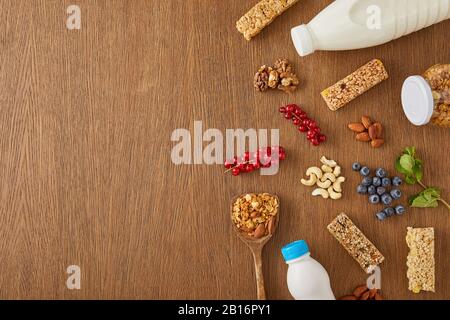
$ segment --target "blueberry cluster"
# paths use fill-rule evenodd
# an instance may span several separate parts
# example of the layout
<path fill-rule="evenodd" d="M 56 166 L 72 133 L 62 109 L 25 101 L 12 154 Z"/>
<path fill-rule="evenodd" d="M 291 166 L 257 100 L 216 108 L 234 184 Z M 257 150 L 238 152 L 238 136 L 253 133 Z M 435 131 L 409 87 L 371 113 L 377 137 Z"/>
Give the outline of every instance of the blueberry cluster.
<path fill-rule="evenodd" d="M 387 206 L 385 209 L 377 213 L 376 216 L 379 220 L 383 220 L 396 214 L 401 215 L 407 210 L 401 205 L 397 205 L 395 208 L 391 207 L 392 202 L 401 198 L 402 194 L 398 187 L 402 184 L 402 179 L 396 176 L 392 178 L 388 177 L 386 170 L 382 168 L 377 168 L 375 172 L 375 176 L 371 175 L 371 170 L 367 167 L 363 167 L 357 162 L 352 165 L 352 169 L 359 172 L 363 178 L 360 185 L 357 188 L 357 193 L 363 195 L 368 195 L 369 202 L 372 204 L 376 204 L 381 203 Z"/>

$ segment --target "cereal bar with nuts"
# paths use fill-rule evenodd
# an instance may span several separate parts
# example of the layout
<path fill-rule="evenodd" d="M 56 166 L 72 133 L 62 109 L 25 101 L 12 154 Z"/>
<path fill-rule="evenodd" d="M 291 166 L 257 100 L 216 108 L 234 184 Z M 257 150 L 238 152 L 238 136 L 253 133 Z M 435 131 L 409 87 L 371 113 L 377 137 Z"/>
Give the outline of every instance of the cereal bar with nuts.
<path fill-rule="evenodd" d="M 388 78 L 388 74 L 382 62 L 378 59 L 374 59 L 354 72 L 330 87 L 324 90 L 321 94 L 331 111 L 335 111 L 341 108 L 367 91 Z"/>
<path fill-rule="evenodd" d="M 279 201 L 277 197 L 267 193 L 255 194 L 252 193 L 240 196 L 235 199 L 232 206 L 232 220 L 239 231 L 251 237 L 258 239 L 273 233 L 275 220 L 278 213 Z"/>
<path fill-rule="evenodd" d="M 340 243 L 348 252 L 360 265 L 365 272 L 370 272 L 370 267 L 378 265 L 384 261 L 384 257 L 380 252 L 366 237 L 356 226 L 352 221 L 345 213 L 341 213 L 329 224 L 327 228 L 329 231 Z"/>
<path fill-rule="evenodd" d="M 407 257 L 407 277 L 409 280 L 409 290 L 415 293 L 419 293 L 421 291 L 435 291 L 435 271 L 434 248 L 434 228 L 416 228 L 408 227 L 407 229 L 406 242 L 410 250 L 410 251 Z"/>
<path fill-rule="evenodd" d="M 259 33 L 277 17 L 293 5 L 299 1 L 297 0 L 262 0 L 258 3 L 236 22 L 236 27 L 244 36 L 246 40 L 250 40 Z"/>

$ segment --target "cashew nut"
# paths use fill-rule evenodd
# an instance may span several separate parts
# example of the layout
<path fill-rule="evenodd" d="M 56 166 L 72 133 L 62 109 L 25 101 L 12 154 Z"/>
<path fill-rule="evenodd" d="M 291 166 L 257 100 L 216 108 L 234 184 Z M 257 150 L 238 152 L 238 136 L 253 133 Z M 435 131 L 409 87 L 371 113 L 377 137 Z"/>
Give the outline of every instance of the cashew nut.
<path fill-rule="evenodd" d="M 325 156 L 322 156 L 320 160 L 323 164 L 328 166 L 332 168 L 333 168 L 338 165 L 337 164 L 336 161 L 332 160 L 328 160 Z"/>
<path fill-rule="evenodd" d="M 341 173 L 341 168 L 340 166 L 336 166 L 334 169 L 333 174 L 336 176 L 334 177 L 339 177 Z"/>
<path fill-rule="evenodd" d="M 322 176 L 321 181 L 324 182 L 327 180 L 327 179 L 334 183 L 336 180 L 336 178 L 334 174 L 330 173 L 326 173 Z"/>
<path fill-rule="evenodd" d="M 322 169 L 323 172 L 328 173 L 332 173 L 333 171 L 334 170 L 330 167 L 326 165 L 322 165 L 321 169 Z"/>
<path fill-rule="evenodd" d="M 325 199 L 329 198 L 329 194 L 327 190 L 319 188 L 315 189 L 312 193 L 313 196 L 319 196 L 319 195 L 323 197 Z"/>
<path fill-rule="evenodd" d="M 346 180 L 345 177 L 341 176 L 340 178 L 339 176 L 333 184 L 333 189 L 337 192 L 342 192 L 342 188 L 341 183 L 342 183 Z"/>
<path fill-rule="evenodd" d="M 312 175 L 310 174 L 315 174 L 318 179 L 321 179 L 323 175 L 323 173 L 321 169 L 317 167 L 311 167 L 307 169 L 306 174 L 308 176 Z"/>
<path fill-rule="evenodd" d="M 301 183 L 306 186 L 312 186 L 316 184 L 317 180 L 318 180 L 316 175 L 314 174 L 310 174 L 309 176 L 309 180 L 301 179 Z"/>
<path fill-rule="evenodd" d="M 329 188 L 332 184 L 333 183 L 329 180 L 325 180 L 327 181 L 323 182 L 319 180 L 317 182 L 317 186 L 318 186 L 323 189 L 325 189 Z"/>
<path fill-rule="evenodd" d="M 340 199 L 342 197 L 342 193 L 336 193 L 333 189 L 333 187 L 329 187 L 328 189 L 328 193 L 331 199 L 336 200 Z"/>

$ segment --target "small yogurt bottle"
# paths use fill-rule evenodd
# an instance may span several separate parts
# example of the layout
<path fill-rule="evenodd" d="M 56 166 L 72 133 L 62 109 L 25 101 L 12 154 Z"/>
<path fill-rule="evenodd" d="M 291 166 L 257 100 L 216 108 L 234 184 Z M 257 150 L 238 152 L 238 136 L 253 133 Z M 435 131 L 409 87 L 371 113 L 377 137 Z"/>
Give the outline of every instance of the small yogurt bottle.
<path fill-rule="evenodd" d="M 311 257 L 307 243 L 303 240 L 299 240 L 285 246 L 281 249 L 283 257 L 288 265 L 287 280 L 288 289 L 295 300 L 335 300 L 335 298 L 331 288 L 330 281 L 328 274 L 324 267 L 318 262 Z"/>
<path fill-rule="evenodd" d="M 403 85 L 401 96 L 403 109 L 408 120 L 415 125 L 420 126 L 425 125 L 430 123 L 442 127 L 450 127 L 450 64 L 439 64 L 430 68 L 421 76 L 418 75 L 407 78 Z"/>

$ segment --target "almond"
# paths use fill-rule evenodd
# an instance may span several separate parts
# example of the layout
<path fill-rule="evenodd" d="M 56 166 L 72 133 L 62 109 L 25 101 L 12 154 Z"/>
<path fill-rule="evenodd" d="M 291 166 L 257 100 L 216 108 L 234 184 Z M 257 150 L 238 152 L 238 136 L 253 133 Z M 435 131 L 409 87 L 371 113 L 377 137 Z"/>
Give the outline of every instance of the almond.
<path fill-rule="evenodd" d="M 262 238 L 265 234 L 266 229 L 264 224 L 262 222 L 261 225 L 260 223 L 254 232 L 254 237 L 260 239 L 258 238 Z"/>
<path fill-rule="evenodd" d="M 344 296 L 338 299 L 339 300 L 358 300 L 355 296 L 351 295 L 347 295 L 349 296 Z"/>
<path fill-rule="evenodd" d="M 361 132 L 363 133 L 358 133 L 356 136 L 356 140 L 358 141 L 367 142 L 371 141 L 371 139 L 368 132 Z"/>
<path fill-rule="evenodd" d="M 375 125 L 371 125 L 368 129 L 368 133 L 370 137 L 372 140 L 376 140 L 379 136 L 378 135 L 378 130 L 376 126 Z"/>
<path fill-rule="evenodd" d="M 363 293 L 359 299 L 360 300 L 368 300 L 369 298 L 370 293 L 369 291 L 365 291 L 367 292 Z"/>
<path fill-rule="evenodd" d="M 377 148 L 381 147 L 384 143 L 384 140 L 382 139 L 376 139 L 371 141 L 371 145 L 373 148 Z"/>
<path fill-rule="evenodd" d="M 380 122 L 376 122 L 374 123 L 373 124 L 373 125 L 376 129 L 376 134 L 378 138 L 381 138 L 382 136 L 383 131 L 383 127 Z"/>
<path fill-rule="evenodd" d="M 363 126 L 367 129 L 372 125 L 372 123 L 371 119 L 367 116 L 362 116 L 362 122 Z"/>
<path fill-rule="evenodd" d="M 364 293 L 367 291 L 368 291 L 368 289 L 366 285 L 363 285 L 359 286 L 354 290 L 353 295 L 358 298 L 360 298 L 363 294 Z"/>
<path fill-rule="evenodd" d="M 369 299 L 373 299 L 377 293 L 379 291 L 375 288 L 371 289 L 369 291 Z"/>
<path fill-rule="evenodd" d="M 384 300 L 381 295 L 377 292 L 374 297 L 376 301 L 377 300 Z"/>
<path fill-rule="evenodd" d="M 253 211 L 250 215 L 251 218 L 256 218 L 260 216 L 261 215 L 260 212 L 256 211 Z"/>
<path fill-rule="evenodd" d="M 363 124 L 359 123 L 350 123 L 349 125 L 348 123 L 348 128 L 353 131 L 359 133 L 366 131 L 365 130 L 365 128 Z"/>

